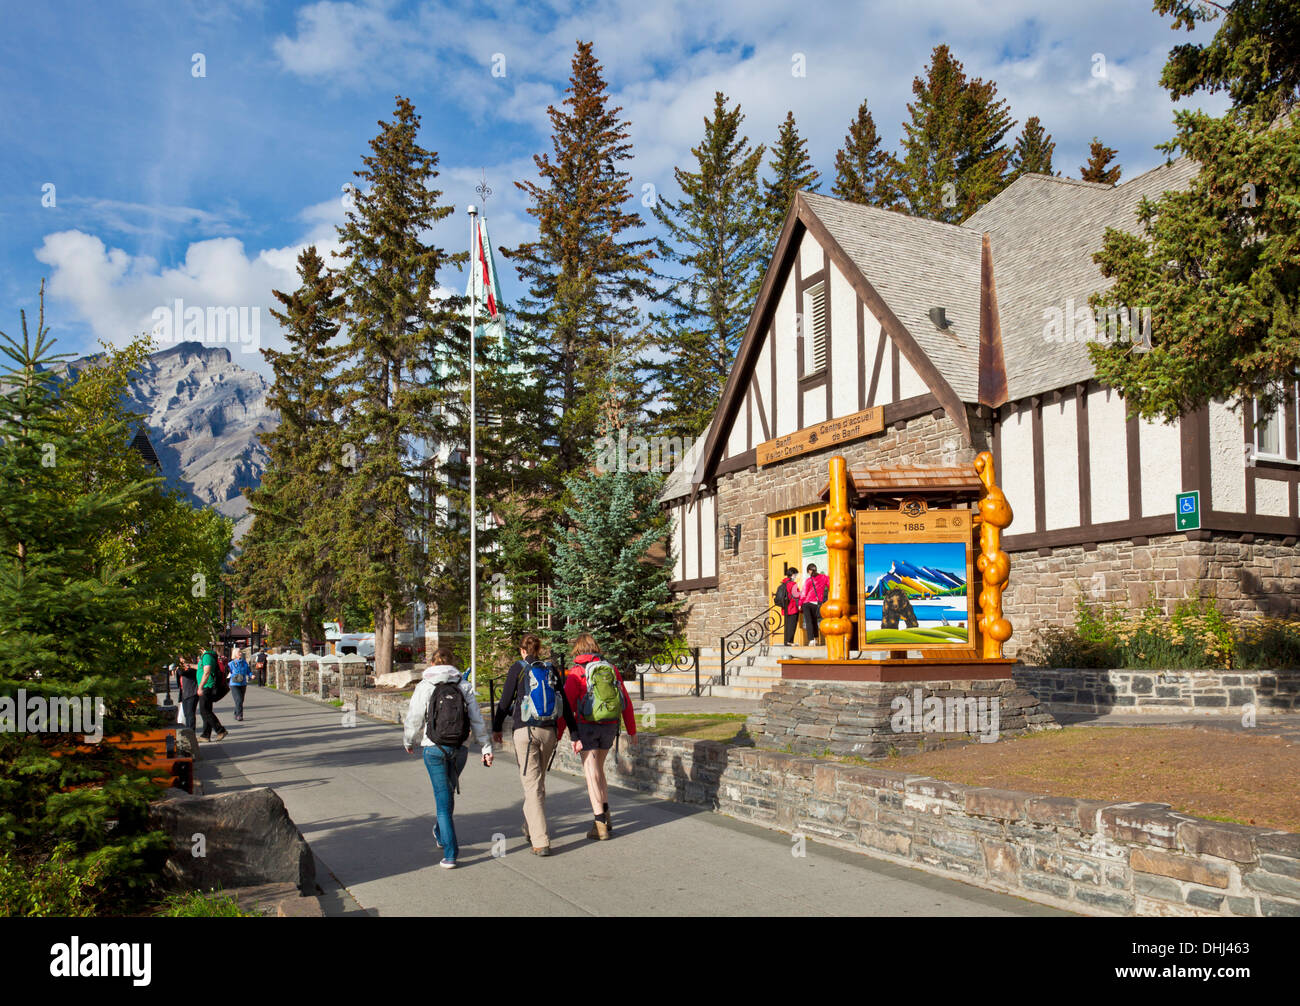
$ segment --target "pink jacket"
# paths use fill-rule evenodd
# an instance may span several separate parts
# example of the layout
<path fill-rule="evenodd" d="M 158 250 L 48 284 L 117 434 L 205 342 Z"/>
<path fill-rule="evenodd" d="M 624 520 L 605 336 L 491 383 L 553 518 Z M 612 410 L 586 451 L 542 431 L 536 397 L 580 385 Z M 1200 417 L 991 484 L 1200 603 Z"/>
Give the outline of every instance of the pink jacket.
<path fill-rule="evenodd" d="M 801 591 L 794 579 L 790 577 L 786 577 L 782 582 L 786 586 L 788 600 L 783 613 L 789 615 L 797 614 L 800 606 Z"/>
<path fill-rule="evenodd" d="M 829 576 L 823 573 L 816 576 L 806 577 L 800 601 L 804 603 L 814 602 L 819 604 L 825 602 L 829 581 Z"/>

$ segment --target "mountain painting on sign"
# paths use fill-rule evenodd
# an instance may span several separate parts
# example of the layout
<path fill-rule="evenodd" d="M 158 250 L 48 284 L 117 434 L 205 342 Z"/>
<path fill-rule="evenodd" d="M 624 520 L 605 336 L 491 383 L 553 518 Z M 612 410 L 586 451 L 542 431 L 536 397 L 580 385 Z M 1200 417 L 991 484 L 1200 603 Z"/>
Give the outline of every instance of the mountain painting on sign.
<path fill-rule="evenodd" d="M 863 620 L 862 647 L 903 647 L 968 646 L 970 613 L 967 579 L 967 545 L 963 542 L 890 542 L 863 544 L 864 596 L 860 616 Z"/>

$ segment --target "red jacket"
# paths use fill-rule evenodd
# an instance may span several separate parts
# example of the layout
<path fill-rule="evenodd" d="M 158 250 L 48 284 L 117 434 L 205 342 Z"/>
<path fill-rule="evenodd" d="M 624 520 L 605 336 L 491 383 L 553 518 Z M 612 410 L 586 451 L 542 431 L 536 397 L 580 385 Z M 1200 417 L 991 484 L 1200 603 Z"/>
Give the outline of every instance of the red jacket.
<path fill-rule="evenodd" d="M 603 658 L 594 654 L 583 654 L 574 657 L 574 666 L 567 671 L 564 684 L 565 695 L 571 709 L 579 710 L 587 689 L 585 670 L 587 664 Z M 620 673 L 615 667 L 615 673 L 623 698 L 623 723 L 630 737 L 636 735 L 636 726 L 632 703 Z M 557 725 L 557 738 L 562 737 L 566 724 L 562 718 Z M 579 721 L 586 722 L 578 712 Z"/>
<path fill-rule="evenodd" d="M 815 602 L 820 603 L 825 602 L 829 580 L 828 574 L 819 574 L 812 577 L 806 577 L 803 589 L 801 603 Z"/>
<path fill-rule="evenodd" d="M 792 577 L 786 576 L 782 582 L 786 586 L 788 600 L 783 613 L 789 615 L 793 615 L 798 613 L 800 605 L 800 590 L 798 585 Z"/>

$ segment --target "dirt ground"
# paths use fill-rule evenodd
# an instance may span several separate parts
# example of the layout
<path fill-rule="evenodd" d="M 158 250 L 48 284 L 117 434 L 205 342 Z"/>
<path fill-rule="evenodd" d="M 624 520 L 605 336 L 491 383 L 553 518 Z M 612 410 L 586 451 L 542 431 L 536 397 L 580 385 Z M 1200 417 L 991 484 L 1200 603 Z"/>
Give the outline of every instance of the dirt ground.
<path fill-rule="evenodd" d="M 1205 818 L 1300 832 L 1300 745 L 1291 738 L 1261 733 L 1232 732 L 1204 727 L 1068 727 L 1062 730 L 1024 736 L 987 744 L 973 744 L 876 762 L 882 768 L 920 773 L 951 782 L 1089 799 L 1167 803 L 1179 811 Z"/>

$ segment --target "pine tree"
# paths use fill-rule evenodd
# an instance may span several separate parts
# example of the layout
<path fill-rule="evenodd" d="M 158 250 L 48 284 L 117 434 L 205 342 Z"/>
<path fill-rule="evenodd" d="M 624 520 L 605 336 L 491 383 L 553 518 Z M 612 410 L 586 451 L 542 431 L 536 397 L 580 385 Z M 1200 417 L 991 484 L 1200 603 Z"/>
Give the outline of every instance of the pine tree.
<path fill-rule="evenodd" d="M 864 99 L 861 104 L 845 138 L 844 146 L 835 154 L 836 180 L 831 193 L 838 198 L 866 205 L 888 208 L 895 203 L 897 196 L 891 173 L 892 160 L 888 152 L 881 149 L 881 143 L 874 120 Z"/>
<path fill-rule="evenodd" d="M 772 177 L 763 181 L 763 198 L 769 217 L 768 254 L 774 249 L 795 192 L 802 190 L 816 192 L 820 187 L 820 174 L 813 166 L 808 156 L 806 140 L 800 137 L 792 111 L 788 111 L 779 128 L 777 141 L 773 146 L 770 164 Z"/>
<path fill-rule="evenodd" d="M 1081 167 L 1081 181 L 1113 185 L 1117 183 L 1121 174 L 1120 165 L 1108 166 L 1118 153 L 1116 149 L 1107 147 L 1094 136 L 1090 145 L 1090 158 L 1087 164 Z"/>
<path fill-rule="evenodd" d="M 323 614 L 340 606 L 341 553 L 334 539 L 339 504 L 354 452 L 344 452 L 337 423 L 342 401 L 336 382 L 346 348 L 337 343 L 342 298 L 335 293 L 335 281 L 313 244 L 298 256 L 299 287 L 292 293 L 272 291 L 285 310 L 271 312 L 281 326 L 289 350 L 263 352 L 275 375 L 267 404 L 279 413 L 280 425 L 260 438 L 268 453 L 268 463 L 259 487 L 247 493 L 254 520 L 243 541 L 231 580 L 242 605 L 261 620 L 300 638 L 303 652 L 309 652 L 311 639 L 318 637 Z"/>
<path fill-rule="evenodd" d="M 455 438 L 455 416 L 464 382 L 465 334 L 459 297 L 435 302 L 439 270 L 464 261 L 464 253 L 453 256 L 427 241 L 427 234 L 454 209 L 439 202 L 442 193 L 430 187 L 437 175 L 437 154 L 418 145 L 419 118 L 410 100 L 398 96 L 393 122 L 383 122 L 356 177 L 362 181 L 339 233 L 346 265 L 339 275 L 339 292 L 343 299 L 338 318 L 348 329 L 349 366 L 342 375 L 345 386 L 341 446 L 357 464 L 340 500 L 335 540 L 345 561 L 344 587 L 373 608 L 376 628 L 376 674 L 390 670 L 396 616 L 408 603 L 426 596 L 429 562 L 447 561 L 448 556 L 429 555 L 422 544 L 423 507 L 411 489 L 420 482 L 421 444 L 445 443 Z"/>
<path fill-rule="evenodd" d="M 540 472 L 546 488 L 543 502 L 557 516 L 565 478 L 582 467 L 602 410 L 610 397 L 611 374 L 627 374 L 621 394 L 642 394 L 636 373 L 646 340 L 638 301 L 651 295 L 653 243 L 632 236 L 644 224 L 637 213 L 629 211 L 631 175 L 623 166 L 633 157 L 627 122 L 620 118 L 622 107 L 611 106 L 601 68 L 590 42 L 578 42 L 562 107 L 549 106 L 553 152 L 534 156 L 539 178 L 515 183 L 529 198 L 528 212 L 538 222 L 538 238 L 502 254 L 513 261 L 528 290 L 519 314 L 532 333 L 533 349 L 521 352 L 551 412 L 539 417 L 539 437 L 549 448 Z"/>
<path fill-rule="evenodd" d="M 1175 113 L 1176 135 L 1157 149 L 1185 155 L 1199 166 L 1187 189 L 1166 192 L 1138 207 L 1139 233 L 1108 229 L 1097 262 L 1113 286 L 1091 300 L 1094 308 L 1150 313 L 1150 350 L 1139 352 L 1130 339 L 1088 346 L 1099 379 L 1120 391 L 1131 410 L 1142 417 L 1170 420 L 1215 399 L 1239 405 L 1254 398 L 1256 417 L 1276 410 L 1281 390 L 1293 385 L 1300 362 L 1300 202 L 1300 117 L 1283 115 L 1300 99 L 1300 74 L 1294 61 L 1300 22 L 1295 5 L 1274 0 L 1246 0 L 1222 12 L 1223 22 L 1209 43 L 1175 47 L 1160 79 L 1174 98 L 1202 90 L 1227 90 L 1234 103 L 1221 117 L 1184 109 Z M 1161 0 L 1156 8 L 1187 28 L 1220 17 L 1219 12 Z"/>
<path fill-rule="evenodd" d="M 910 121 L 904 124 L 903 158 L 895 162 L 893 174 L 905 207 L 911 214 L 957 224 L 999 193 L 1007 183 L 1010 152 L 1002 141 L 1014 123 L 1005 101 L 996 97 L 996 84 L 979 78 L 967 79 L 961 64 L 945 44 L 935 46 L 925 79 L 914 77 L 913 90 L 916 100 L 908 105 Z"/>
<path fill-rule="evenodd" d="M 661 196 L 653 212 L 669 237 L 659 242 L 660 257 L 681 269 L 670 278 L 662 300 L 667 308 L 657 316 L 663 360 L 655 369 L 665 405 L 656 418 L 658 428 L 668 436 L 694 437 L 700 434 L 711 417 L 738 350 L 767 261 L 767 217 L 757 175 L 765 148 L 752 146 L 741 130 L 744 117 L 739 104 L 729 109 L 726 96 L 717 91 L 712 117 L 704 119 L 704 138 L 691 152 L 696 162 L 694 172 L 678 167 L 674 173 L 681 195 L 676 201 Z"/>
<path fill-rule="evenodd" d="M 583 630 L 593 633 L 608 659 L 625 670 L 647 660 L 673 637 L 682 605 L 669 588 L 673 566 L 671 550 L 663 563 L 649 561 L 646 554 L 657 544 L 669 547 L 670 521 L 656 500 L 663 483 L 663 474 L 622 470 L 600 471 L 593 468 L 572 477 L 567 485 L 572 504 L 567 511 L 565 525 L 556 527 L 555 568 L 557 608 L 565 620 L 568 637 Z M 604 435 L 617 434 L 611 427 L 603 427 Z"/>
<path fill-rule="evenodd" d="M 1022 175 L 1034 173 L 1052 175 L 1052 158 L 1055 146 L 1051 136 L 1044 131 L 1038 116 L 1029 117 L 1016 143 L 1010 159 L 1011 173 L 1008 180 L 1013 181 Z"/>

